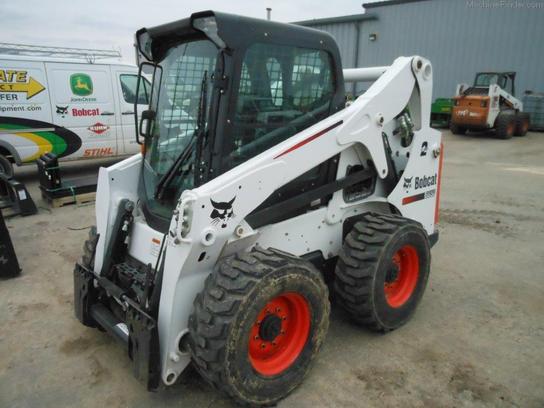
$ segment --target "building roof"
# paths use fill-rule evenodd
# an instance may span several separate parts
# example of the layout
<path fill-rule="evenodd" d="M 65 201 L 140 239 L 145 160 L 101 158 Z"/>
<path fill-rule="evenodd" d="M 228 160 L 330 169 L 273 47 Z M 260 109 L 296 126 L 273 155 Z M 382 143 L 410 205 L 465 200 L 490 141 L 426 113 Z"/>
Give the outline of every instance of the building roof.
<path fill-rule="evenodd" d="M 292 24 L 295 24 L 305 26 L 323 25 L 328 24 L 357 22 L 367 20 L 376 20 L 379 18 L 374 14 L 363 13 L 359 14 L 335 17 L 315 19 L 302 21 L 293 22 Z"/>
<path fill-rule="evenodd" d="M 383 0 L 385 1 L 380 1 L 369 3 L 363 3 L 362 6 L 366 9 L 385 6 L 402 4 L 407 3 L 426 1 L 430 1 L 428 0 Z"/>

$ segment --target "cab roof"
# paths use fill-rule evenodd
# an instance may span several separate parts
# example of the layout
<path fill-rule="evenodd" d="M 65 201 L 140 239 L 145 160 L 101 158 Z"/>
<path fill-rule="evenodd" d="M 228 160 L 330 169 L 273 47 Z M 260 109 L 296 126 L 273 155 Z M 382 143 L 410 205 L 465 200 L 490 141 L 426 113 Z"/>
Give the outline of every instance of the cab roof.
<path fill-rule="evenodd" d="M 329 48 L 337 50 L 336 42 L 330 34 L 316 29 L 285 23 L 247 17 L 208 10 L 192 14 L 191 17 L 153 27 L 139 29 L 136 34 L 136 40 L 140 53 L 148 60 L 158 62 L 163 58 L 166 50 L 174 44 L 193 38 L 198 38 L 205 35 L 209 37 L 213 36 L 212 30 L 216 29 L 216 33 L 226 49 L 234 49 L 251 43 L 258 42 L 260 38 L 266 37 L 267 41 L 307 47 L 325 49 Z M 216 22 L 204 30 L 199 22 L 205 19 Z"/>

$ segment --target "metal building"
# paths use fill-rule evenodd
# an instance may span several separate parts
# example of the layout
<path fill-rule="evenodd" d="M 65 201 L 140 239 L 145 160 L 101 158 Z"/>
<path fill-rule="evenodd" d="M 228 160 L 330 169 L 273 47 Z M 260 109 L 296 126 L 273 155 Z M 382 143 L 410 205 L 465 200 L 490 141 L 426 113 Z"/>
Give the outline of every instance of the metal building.
<path fill-rule="evenodd" d="M 472 83 L 476 72 L 483 71 L 516 71 L 516 95 L 521 96 L 526 89 L 544 93 L 544 0 L 391 0 L 364 4 L 365 14 L 305 21 L 296 23 L 330 32 L 335 37 L 339 45 L 344 67 L 389 65 L 396 57 L 417 54 L 430 59 L 434 70 L 434 97 L 452 97 L 457 83 Z M 355 91 L 359 93 L 367 88 L 368 84 L 358 84 Z M 353 92 L 352 84 L 348 84 L 348 92 Z"/>

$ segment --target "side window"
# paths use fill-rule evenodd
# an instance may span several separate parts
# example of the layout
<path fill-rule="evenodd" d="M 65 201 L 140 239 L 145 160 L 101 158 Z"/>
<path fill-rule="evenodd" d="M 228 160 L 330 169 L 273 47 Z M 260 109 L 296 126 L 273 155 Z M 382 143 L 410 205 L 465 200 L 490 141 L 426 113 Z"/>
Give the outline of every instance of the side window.
<path fill-rule="evenodd" d="M 136 97 L 136 91 L 138 76 L 130 74 L 121 74 L 120 77 L 120 83 L 123 97 L 124 101 L 130 104 L 134 104 Z M 145 78 L 142 78 L 138 92 L 138 104 L 143 104 L 147 105 L 149 102 L 150 82 Z"/>
<path fill-rule="evenodd" d="M 247 50 L 243 63 L 237 97 L 232 133 L 224 143 L 223 166 L 225 170 L 235 166 L 266 150 L 328 116 L 335 89 L 332 76 L 332 60 L 326 51 L 282 45 L 254 44 Z"/>
<path fill-rule="evenodd" d="M 321 62 L 321 57 L 318 52 L 307 52 L 296 56 L 293 68 L 292 78 L 293 88 L 293 100 L 295 105 L 301 109 L 310 109 L 317 101 L 322 100 L 324 93 L 330 94 L 331 90 L 329 87 L 331 83 L 330 78 L 331 73 L 327 66 L 325 68 Z"/>
<path fill-rule="evenodd" d="M 242 95 L 249 95 L 251 92 L 251 81 L 249 75 L 247 64 L 244 63 L 242 66 L 241 76 L 239 90 L 239 94 Z"/>

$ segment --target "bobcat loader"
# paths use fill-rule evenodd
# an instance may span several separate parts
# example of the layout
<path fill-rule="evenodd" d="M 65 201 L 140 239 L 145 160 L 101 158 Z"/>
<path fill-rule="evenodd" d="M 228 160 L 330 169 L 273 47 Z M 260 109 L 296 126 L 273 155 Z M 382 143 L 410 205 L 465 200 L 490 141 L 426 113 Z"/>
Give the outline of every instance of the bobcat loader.
<path fill-rule="evenodd" d="M 432 85 L 431 62 L 419 56 L 397 58 L 391 66 L 342 70 L 338 47 L 330 35 L 313 29 L 207 11 L 168 24 L 139 30 L 136 35 L 140 72 L 153 78 L 149 106 L 136 121 L 143 152 L 99 172 L 95 225 L 84 247 L 84 256 L 74 269 L 75 315 L 84 325 L 106 331 L 122 342 L 132 362 L 133 374 L 151 390 L 173 385 L 190 363 L 216 388 L 245 405 L 268 405 L 277 402 L 301 383 L 326 336 L 330 312 L 329 286 L 336 300 L 357 323 L 385 333 L 407 323 L 423 295 L 430 272 L 430 248 L 436 243 L 442 155 L 441 134 L 429 126 Z M 375 80 L 366 92 L 346 107 L 345 82 Z"/>
<path fill-rule="evenodd" d="M 515 72 L 481 72 L 476 74 L 474 85 L 470 87 L 466 84 L 459 84 L 456 89 L 456 94 L 452 111 L 450 129 L 453 134 L 465 134 L 467 130 L 494 130 L 497 137 L 503 139 L 509 139 L 513 136 L 526 136 L 530 125 L 530 115 L 523 111 L 523 103 L 515 97 Z"/>

